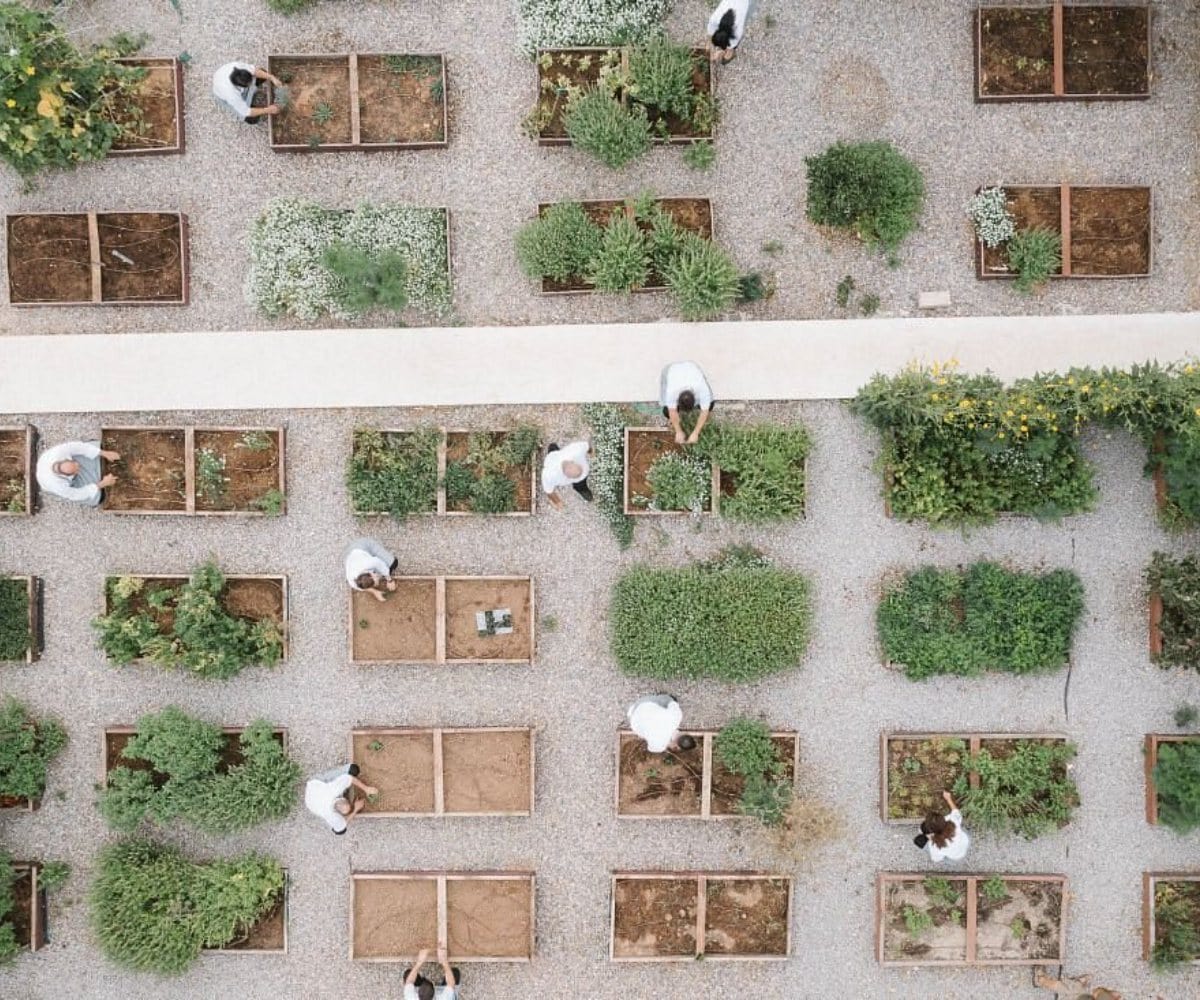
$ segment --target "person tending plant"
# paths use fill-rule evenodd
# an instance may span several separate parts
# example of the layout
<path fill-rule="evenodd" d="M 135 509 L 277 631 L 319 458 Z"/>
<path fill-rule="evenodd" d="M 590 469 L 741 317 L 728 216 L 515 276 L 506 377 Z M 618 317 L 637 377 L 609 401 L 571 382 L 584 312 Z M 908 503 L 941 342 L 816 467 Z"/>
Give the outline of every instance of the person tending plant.
<path fill-rule="evenodd" d="M 110 473 L 102 475 L 100 458 L 112 462 L 120 459 L 119 452 L 102 450 L 98 441 L 69 441 L 47 449 L 38 458 L 36 476 L 40 488 L 62 499 L 94 508 L 103 502 L 105 489 L 117 482 L 116 477 Z"/>
<path fill-rule="evenodd" d="M 437 950 L 437 957 L 443 971 L 445 986 L 436 986 L 421 974 L 421 969 L 428 957 L 429 949 L 425 948 L 421 949 L 413 966 L 404 975 L 404 1000 L 457 1000 L 458 988 L 462 980 L 460 969 L 449 965 L 447 949 L 440 946 Z"/>
<path fill-rule="evenodd" d="M 675 433 L 676 444 L 696 444 L 715 404 L 711 388 L 703 372 L 695 362 L 683 361 L 669 364 L 663 368 L 660 378 L 659 402 Z M 697 422 L 690 434 L 685 434 L 680 422 L 680 413 L 690 413 L 698 410 Z"/>
<path fill-rule="evenodd" d="M 218 102 L 224 105 L 241 121 L 248 124 L 260 123 L 263 117 L 279 114 L 280 106 L 274 103 L 264 107 L 254 107 L 253 103 L 259 81 L 268 80 L 276 87 L 283 87 L 282 81 L 268 71 L 245 62 L 234 61 L 218 67 L 213 76 L 213 93 Z"/>
<path fill-rule="evenodd" d="M 647 750 L 652 753 L 663 753 L 669 750 L 692 750 L 696 744 L 695 739 L 689 735 L 679 733 L 679 727 L 682 720 L 682 709 L 677 699 L 673 695 L 659 694 L 641 698 L 627 709 L 627 718 L 634 733 L 645 741 Z"/>
<path fill-rule="evenodd" d="M 398 559 L 377 540 L 363 537 L 353 542 L 347 549 L 344 559 L 346 579 L 352 590 L 369 592 L 381 603 L 385 601 L 385 592 L 395 592 L 397 585 L 392 576 L 398 566 Z"/>
<path fill-rule="evenodd" d="M 970 842 L 969 837 L 962 825 L 962 815 L 949 791 L 943 791 L 943 797 L 950 810 L 948 814 L 944 816 L 939 812 L 932 810 L 921 824 L 919 835 L 914 838 L 914 843 L 918 848 L 927 849 L 933 862 L 961 860 L 967 852 Z"/>
<path fill-rule="evenodd" d="M 709 37 L 709 56 L 712 62 L 723 64 L 732 61 L 743 38 L 747 22 L 755 6 L 755 0 L 722 0 L 710 16 L 707 26 L 707 33 Z"/>

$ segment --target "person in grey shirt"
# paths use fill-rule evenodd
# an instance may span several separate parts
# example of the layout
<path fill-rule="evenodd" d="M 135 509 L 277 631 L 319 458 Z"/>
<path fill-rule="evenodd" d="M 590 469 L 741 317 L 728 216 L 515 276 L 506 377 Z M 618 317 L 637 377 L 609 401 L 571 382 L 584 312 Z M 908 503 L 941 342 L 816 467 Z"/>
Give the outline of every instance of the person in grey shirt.
<path fill-rule="evenodd" d="M 68 441 L 46 450 L 39 457 L 36 469 L 36 478 L 40 489 L 68 501 L 94 507 L 101 505 L 104 489 L 116 483 L 116 477 L 110 473 L 102 476 L 100 459 L 117 462 L 120 453 L 102 450 L 98 441 Z"/>

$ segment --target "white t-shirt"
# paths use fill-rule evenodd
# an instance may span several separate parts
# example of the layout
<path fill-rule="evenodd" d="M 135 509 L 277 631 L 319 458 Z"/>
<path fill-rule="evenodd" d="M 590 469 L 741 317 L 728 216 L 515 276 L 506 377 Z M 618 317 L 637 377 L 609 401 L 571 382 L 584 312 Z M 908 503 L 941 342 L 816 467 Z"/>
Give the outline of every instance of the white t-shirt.
<path fill-rule="evenodd" d="M 541 477 L 542 488 L 546 494 L 553 494 L 557 488 L 579 482 L 587 478 L 590 468 L 588 460 L 589 441 L 578 441 L 570 443 L 555 451 L 548 452 L 544 459 Z M 564 473 L 562 466 L 567 461 L 578 463 L 582 471 L 578 477 L 570 478 Z"/>
<path fill-rule="evenodd" d="M 234 61 L 220 67 L 213 75 L 213 92 L 215 97 L 228 106 L 239 118 L 244 119 L 249 116 L 256 85 L 252 82 L 247 93 L 233 84 L 230 75 L 236 69 L 242 69 L 254 76 L 255 66 L 249 63 Z"/>
<path fill-rule="evenodd" d="M 739 45 L 745 31 L 746 23 L 754 5 L 754 0 L 722 0 L 711 15 L 708 23 L 707 32 L 709 39 L 718 30 L 721 21 L 727 11 L 733 10 L 735 18 L 732 37 L 728 49 L 734 49 Z"/>
<path fill-rule="evenodd" d="M 679 397 L 684 391 L 690 391 L 694 394 L 697 407 L 702 410 L 710 410 L 714 401 L 712 391 L 700 367 L 693 361 L 683 361 L 670 364 L 663 369 L 660 379 L 660 392 L 659 405 L 671 409 L 676 409 Z"/>
<path fill-rule="evenodd" d="M 305 790 L 305 805 L 312 812 L 324 820 L 336 834 L 343 833 L 347 827 L 346 818 L 335 809 L 335 803 L 351 786 L 351 775 L 347 773 L 329 781 L 313 778 L 307 782 Z"/>
<path fill-rule="evenodd" d="M 947 819 L 954 824 L 956 828 L 954 836 L 947 842 L 944 848 L 938 848 L 931 837 L 928 841 L 926 846 L 932 860 L 938 862 L 945 860 L 961 860 L 967 852 L 969 845 L 969 837 L 962 825 L 962 813 L 956 808 L 948 814 Z"/>
<path fill-rule="evenodd" d="M 627 715 L 631 728 L 635 734 L 646 741 L 647 749 L 653 753 L 665 752 L 676 733 L 682 720 L 682 709 L 678 702 L 672 699 L 665 708 L 652 698 L 642 698 L 628 709 Z"/>
<path fill-rule="evenodd" d="M 434 995 L 435 1000 L 457 1000 L 458 993 L 456 987 L 443 986 L 435 986 Z M 403 996 L 403 1000 L 419 1000 L 419 996 L 416 986 L 409 984 L 405 984 Z"/>
<path fill-rule="evenodd" d="M 100 442 L 69 441 L 47 449 L 39 456 L 36 467 L 36 479 L 42 489 L 69 501 L 86 502 L 94 499 L 100 491 L 98 484 L 90 483 L 79 486 L 72 485 L 72 478 L 56 473 L 53 468 L 55 464 L 80 457 L 94 460 L 100 453 Z"/>
<path fill-rule="evenodd" d="M 348 552 L 345 561 L 345 571 L 347 580 L 352 589 L 361 590 L 356 583 L 358 576 L 366 572 L 376 573 L 385 577 L 390 576 L 391 570 L 390 565 L 378 557 L 362 549 L 355 548 Z"/>

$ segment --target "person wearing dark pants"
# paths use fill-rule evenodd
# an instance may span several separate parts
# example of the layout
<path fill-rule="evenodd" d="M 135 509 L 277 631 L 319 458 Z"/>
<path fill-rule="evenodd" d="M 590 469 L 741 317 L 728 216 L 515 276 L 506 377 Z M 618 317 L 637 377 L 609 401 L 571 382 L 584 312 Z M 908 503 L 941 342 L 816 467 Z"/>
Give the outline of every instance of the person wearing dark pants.
<path fill-rule="evenodd" d="M 569 485 L 586 501 L 591 502 L 594 496 L 587 483 L 590 468 L 588 458 L 590 447 L 588 441 L 575 441 L 561 448 L 555 443 L 548 445 L 541 475 L 542 488 L 552 505 L 559 509 L 563 508 L 563 502 L 557 493 L 558 488 Z"/>
<path fill-rule="evenodd" d="M 406 972 L 404 979 L 403 1000 L 458 1000 L 458 989 L 462 980 L 459 969 L 448 964 L 447 950 L 441 946 L 438 950 L 438 959 L 443 971 L 444 985 L 436 986 L 428 979 L 422 975 L 420 970 L 428 958 L 429 949 L 422 949 L 418 954 L 415 965 Z"/>
<path fill-rule="evenodd" d="M 693 444 L 697 442 L 715 404 L 712 390 L 703 372 L 697 364 L 690 360 L 668 364 L 662 371 L 660 377 L 659 401 L 664 416 L 671 424 L 677 444 Z M 698 410 L 698 417 L 690 435 L 685 435 L 680 419 L 680 413 L 689 413 Z"/>

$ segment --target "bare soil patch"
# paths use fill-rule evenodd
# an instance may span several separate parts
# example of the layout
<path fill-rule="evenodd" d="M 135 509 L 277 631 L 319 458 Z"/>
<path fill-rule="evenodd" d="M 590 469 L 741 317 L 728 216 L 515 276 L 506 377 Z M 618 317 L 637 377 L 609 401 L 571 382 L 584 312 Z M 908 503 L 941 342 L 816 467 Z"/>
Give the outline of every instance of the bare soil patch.
<path fill-rule="evenodd" d="M 1151 196 L 1148 188 L 1094 187 L 1074 187 L 1071 192 L 1070 220 L 1072 273 L 1082 275 L 1136 275 L 1149 273 L 1151 258 Z"/>
<path fill-rule="evenodd" d="M 461 961 L 479 958 L 526 958 L 531 956 L 531 901 L 532 885 L 528 879 L 463 879 L 449 878 L 447 882 L 447 945 L 450 956 Z"/>
<path fill-rule="evenodd" d="M 983 891 L 978 892 L 977 943 L 977 959 L 981 961 L 1000 960 L 1056 960 L 1062 957 L 1059 953 L 1062 888 L 1059 883 L 1029 881 L 1005 880 L 1006 896 L 991 902 Z"/>
<path fill-rule="evenodd" d="M 272 144 L 311 147 L 329 144 L 349 144 L 352 139 L 349 62 L 347 57 L 271 57 L 269 61 L 271 72 L 283 82 L 288 92 L 287 105 L 271 120 Z"/>
<path fill-rule="evenodd" d="M 440 143 L 445 140 L 445 99 L 441 58 L 437 56 L 405 55 L 363 55 L 358 57 L 360 139 L 363 144 L 407 144 Z"/>
<path fill-rule="evenodd" d="M 121 458 L 114 462 L 103 461 L 103 472 L 113 472 L 118 481 L 106 490 L 104 505 L 107 510 L 186 511 L 185 434 L 182 429 L 135 428 L 131 429 L 106 429 L 102 436 L 102 449 L 119 453 Z"/>
<path fill-rule="evenodd" d="M 104 302 L 178 302 L 184 299 L 183 237 L 180 215 L 172 213 L 115 213 L 97 215 L 101 272 L 101 297 Z"/>
<path fill-rule="evenodd" d="M 524 579 L 450 579 L 446 581 L 446 652 L 448 660 L 476 661 L 499 660 L 528 660 L 532 658 L 531 581 Z M 511 613 L 513 630 L 510 634 L 479 635 L 477 628 L 476 612 L 508 609 Z"/>
<path fill-rule="evenodd" d="M 948 884 L 958 893 L 958 901 L 952 907 L 947 899 L 934 900 L 927 891 L 923 880 L 886 883 L 883 922 L 883 951 L 885 960 L 895 961 L 964 962 L 967 956 L 966 905 L 967 884 L 964 879 L 947 879 Z M 913 924 L 919 930 L 909 931 L 906 915 Z M 931 923 L 921 918 L 918 924 L 917 915 L 927 915 Z"/>
<path fill-rule="evenodd" d="M 280 460 L 279 432 L 270 430 L 236 431 L 196 430 L 195 435 L 195 467 L 199 469 L 202 451 L 209 450 L 223 465 L 223 474 L 228 480 L 220 489 L 206 489 L 196 470 L 196 510 L 253 511 L 265 495 L 280 488 L 279 464 Z"/>
<path fill-rule="evenodd" d="M 477 813 L 528 812 L 532 809 L 533 791 L 531 784 L 531 745 L 529 731 L 477 731 L 473 732 L 447 732 L 443 734 L 444 799 L 446 813 Z"/>
<path fill-rule="evenodd" d="M 712 795 L 710 810 L 713 815 L 736 815 L 738 811 L 737 807 L 745 788 L 745 778 L 728 770 L 721 761 L 718 754 L 713 753 L 713 772 L 711 781 Z M 782 768 L 779 779 L 791 784 L 795 781 L 794 764 L 795 743 L 791 737 L 773 737 L 772 742 L 775 748 L 777 760 Z"/>
<path fill-rule="evenodd" d="M 711 955 L 787 955 L 788 946 L 790 899 L 790 884 L 783 879 L 709 879 L 707 883 L 705 953 Z"/>
<path fill-rule="evenodd" d="M 22 429 L 0 430 L 0 512 L 9 511 L 16 506 L 25 513 L 27 484 L 29 473 L 28 463 L 29 459 L 26 444 L 26 430 Z"/>
<path fill-rule="evenodd" d="M 353 760 L 361 769 L 360 780 L 379 790 L 375 801 L 367 800 L 363 813 L 414 813 L 433 814 L 435 809 L 434 760 L 433 736 L 431 732 L 407 733 L 381 733 L 356 733 L 353 737 Z"/>
<path fill-rule="evenodd" d="M 1011 8 L 986 8 L 980 11 L 980 92 L 987 96 L 1012 96 L 1048 95 L 1054 93 L 1054 35 L 1052 10 L 1048 7 L 1031 9 Z"/>
<path fill-rule="evenodd" d="M 1063 61 L 1065 90 L 1069 94 L 1123 95 L 1149 93 L 1149 10 L 1144 7 L 1127 6 L 1111 7 L 1065 5 L 1063 9 Z"/>
<path fill-rule="evenodd" d="M 151 60 L 131 60 L 145 69 L 145 76 L 139 83 L 131 103 L 116 110 L 115 120 L 131 129 L 113 144 L 113 151 L 167 150 L 179 146 L 179 124 L 177 112 L 176 77 L 175 65 L 169 60 Z"/>
<path fill-rule="evenodd" d="M 413 958 L 421 948 L 435 949 L 438 939 L 437 878 L 397 879 L 396 878 L 354 878 L 353 885 L 353 952 L 355 958 Z"/>
<path fill-rule="evenodd" d="M 9 921 L 13 927 L 17 946 L 24 948 L 31 947 L 33 939 L 32 910 L 33 886 L 33 877 L 32 870 L 26 870 L 18 875 L 12 885 L 15 902 L 9 916 Z"/>
<path fill-rule="evenodd" d="M 620 742 L 619 779 L 619 813 L 625 815 L 700 816 L 702 807 L 703 765 L 703 743 L 699 740 L 691 750 L 673 750 L 659 755 L 649 752 L 644 741 L 633 734 L 622 734 Z"/>
<path fill-rule="evenodd" d="M 7 254 L 10 301 L 14 303 L 88 303 L 92 300 L 91 257 L 87 216 L 82 214 L 9 215 L 7 222 Z"/>
<path fill-rule="evenodd" d="M 352 591 L 352 632 L 353 660 L 358 661 L 411 661 L 434 662 L 437 655 L 437 601 L 435 580 L 430 579 L 398 580 L 396 591 L 388 594 L 383 603 L 367 592 Z"/>
<path fill-rule="evenodd" d="M 696 878 L 664 879 L 630 877 L 617 878 L 614 885 L 615 902 L 614 919 L 614 957 L 692 956 L 696 954 L 697 884 Z"/>

